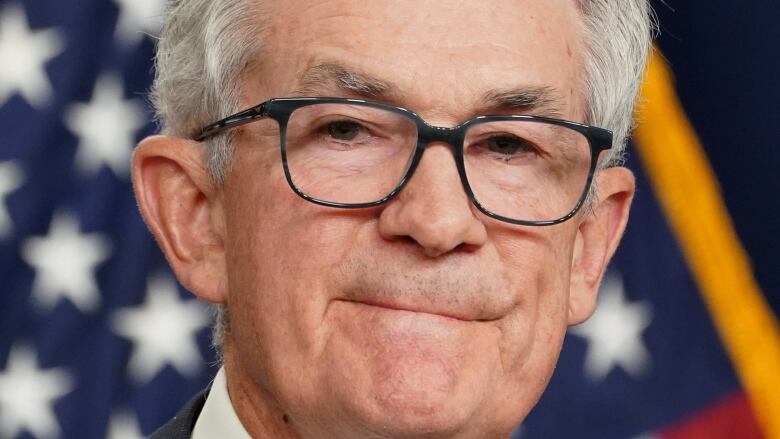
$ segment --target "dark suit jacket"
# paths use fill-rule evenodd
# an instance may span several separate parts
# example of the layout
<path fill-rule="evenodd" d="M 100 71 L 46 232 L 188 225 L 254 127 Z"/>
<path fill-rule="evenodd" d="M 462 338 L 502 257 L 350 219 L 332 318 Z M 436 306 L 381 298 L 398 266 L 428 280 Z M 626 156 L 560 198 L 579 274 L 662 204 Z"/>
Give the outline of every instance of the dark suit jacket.
<path fill-rule="evenodd" d="M 194 428 L 195 423 L 202 409 L 208 394 L 208 388 L 194 397 L 177 413 L 175 417 L 151 435 L 149 439 L 190 439 Z"/>

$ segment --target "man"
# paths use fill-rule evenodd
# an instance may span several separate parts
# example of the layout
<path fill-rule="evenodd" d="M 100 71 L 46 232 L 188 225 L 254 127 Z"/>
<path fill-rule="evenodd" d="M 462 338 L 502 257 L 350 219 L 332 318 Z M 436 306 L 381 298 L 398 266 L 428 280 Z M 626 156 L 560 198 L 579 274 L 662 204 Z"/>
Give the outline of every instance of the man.
<path fill-rule="evenodd" d="M 142 213 L 182 284 L 201 299 L 221 307 L 215 342 L 222 348 L 224 365 L 207 394 L 198 397 L 154 437 L 358 438 L 413 437 L 506 438 L 535 405 L 553 370 L 567 326 L 586 320 L 594 310 L 599 281 L 625 227 L 634 188 L 633 176 L 618 163 L 650 41 L 649 9 L 644 0 L 566 0 L 491 2 L 236 0 L 183 0 L 171 2 L 158 52 L 154 97 L 165 135 L 144 139 L 133 157 L 133 182 Z"/>

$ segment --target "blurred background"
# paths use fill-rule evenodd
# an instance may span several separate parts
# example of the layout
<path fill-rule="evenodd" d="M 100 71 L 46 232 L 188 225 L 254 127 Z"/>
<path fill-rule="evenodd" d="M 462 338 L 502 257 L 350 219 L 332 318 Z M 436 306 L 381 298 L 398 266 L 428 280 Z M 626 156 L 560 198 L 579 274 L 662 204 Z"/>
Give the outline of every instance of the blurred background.
<path fill-rule="evenodd" d="M 668 0 L 653 2 L 661 23 L 656 55 L 648 73 L 639 125 L 627 161 L 638 177 L 638 189 L 627 234 L 602 286 L 599 308 L 591 321 L 571 329 L 549 389 L 515 438 L 780 438 L 780 333 L 776 319 L 780 310 L 780 177 L 780 87 L 777 82 L 780 65 L 780 2 L 761 2 L 759 9 L 728 0 Z M 136 438 L 148 436 L 209 382 L 216 370 L 208 332 L 213 315 L 178 286 L 139 216 L 129 182 L 129 158 L 136 141 L 156 131 L 145 96 L 153 76 L 151 61 L 164 0 L 1 0 L 0 11 L 0 438 Z"/>

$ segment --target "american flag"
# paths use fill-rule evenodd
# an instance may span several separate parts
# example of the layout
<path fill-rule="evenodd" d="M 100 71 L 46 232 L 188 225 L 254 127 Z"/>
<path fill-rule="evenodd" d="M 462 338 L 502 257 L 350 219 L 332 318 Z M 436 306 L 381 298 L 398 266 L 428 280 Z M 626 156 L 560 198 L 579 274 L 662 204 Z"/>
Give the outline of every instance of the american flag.
<path fill-rule="evenodd" d="M 777 128 L 780 90 L 774 83 L 780 63 L 780 29 L 769 19 L 780 17 L 778 3 L 748 10 L 729 0 L 690 0 L 669 6 L 670 0 L 656 4 L 661 20 L 660 52 L 648 74 L 640 125 L 628 164 L 638 176 L 638 190 L 627 235 L 604 280 L 596 313 L 591 320 L 570 330 L 550 387 L 514 438 L 532 438 L 780 438 L 780 334 L 777 323 L 780 293 L 775 249 L 780 248 Z M 179 286 L 139 215 L 129 182 L 129 161 L 135 142 L 156 130 L 145 95 L 153 76 L 151 64 L 165 0 L 1 0 L 0 11 L 0 292 L 0 438 L 139 438 L 151 434 L 215 375 L 214 353 L 209 346 L 210 311 Z"/>

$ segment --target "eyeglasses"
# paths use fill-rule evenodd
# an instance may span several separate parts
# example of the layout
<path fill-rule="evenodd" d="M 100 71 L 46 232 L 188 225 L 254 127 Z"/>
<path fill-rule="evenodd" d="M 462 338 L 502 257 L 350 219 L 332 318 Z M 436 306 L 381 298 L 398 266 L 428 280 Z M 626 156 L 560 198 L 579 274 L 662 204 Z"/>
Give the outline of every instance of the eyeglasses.
<path fill-rule="evenodd" d="M 292 190 L 301 197 L 315 204 L 340 208 L 366 208 L 382 205 L 398 194 L 414 173 L 427 146 L 434 142 L 443 142 L 451 146 L 463 188 L 476 207 L 487 216 L 513 224 L 538 226 L 558 224 L 574 216 L 586 199 L 595 171 L 599 153 L 612 147 L 612 133 L 605 129 L 547 117 L 523 115 L 493 115 L 474 117 L 453 128 L 431 126 L 415 113 L 404 108 L 364 100 L 339 98 L 304 97 L 272 99 L 203 127 L 195 139 L 200 141 L 226 130 L 264 118 L 274 119 L 279 125 L 281 155 L 285 176 Z"/>

